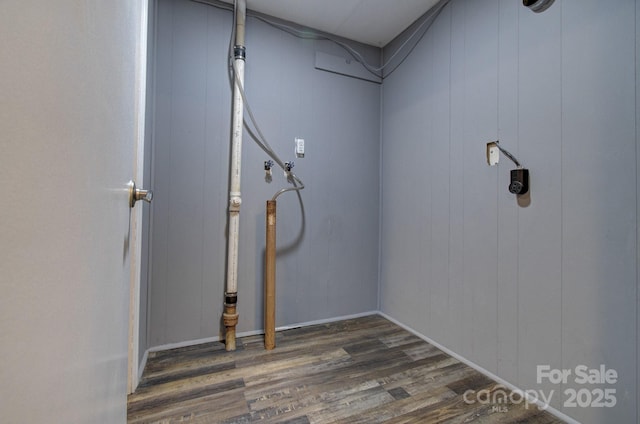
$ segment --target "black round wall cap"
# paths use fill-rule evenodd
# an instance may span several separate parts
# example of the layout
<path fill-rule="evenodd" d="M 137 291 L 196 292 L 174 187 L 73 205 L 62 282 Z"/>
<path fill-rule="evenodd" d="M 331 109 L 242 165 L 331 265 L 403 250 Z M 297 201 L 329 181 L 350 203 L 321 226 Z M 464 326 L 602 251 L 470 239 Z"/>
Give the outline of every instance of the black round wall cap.
<path fill-rule="evenodd" d="M 551 6 L 554 2 L 554 0 L 523 0 L 523 4 L 524 6 L 529 8 L 533 11 L 537 13 L 540 13 L 544 11 Z"/>
<path fill-rule="evenodd" d="M 523 195 L 527 193 L 529 189 L 529 170 L 524 168 L 519 168 L 510 171 L 510 183 L 508 187 L 509 192 L 518 195 Z"/>

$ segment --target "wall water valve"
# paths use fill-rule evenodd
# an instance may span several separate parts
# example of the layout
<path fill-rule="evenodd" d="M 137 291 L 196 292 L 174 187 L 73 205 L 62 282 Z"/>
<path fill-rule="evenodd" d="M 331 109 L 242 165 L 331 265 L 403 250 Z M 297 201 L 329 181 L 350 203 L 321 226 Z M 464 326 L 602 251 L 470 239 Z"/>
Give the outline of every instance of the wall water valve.
<path fill-rule="evenodd" d="M 268 161 L 264 161 L 264 168 L 267 177 L 271 177 L 272 173 L 272 168 L 274 164 L 275 163 L 271 160 L 266 160 Z"/>
<path fill-rule="evenodd" d="M 284 163 L 285 167 L 285 172 L 286 174 L 290 173 L 292 169 L 293 169 L 295 165 L 293 161 L 289 161 L 291 162 L 286 162 Z"/>

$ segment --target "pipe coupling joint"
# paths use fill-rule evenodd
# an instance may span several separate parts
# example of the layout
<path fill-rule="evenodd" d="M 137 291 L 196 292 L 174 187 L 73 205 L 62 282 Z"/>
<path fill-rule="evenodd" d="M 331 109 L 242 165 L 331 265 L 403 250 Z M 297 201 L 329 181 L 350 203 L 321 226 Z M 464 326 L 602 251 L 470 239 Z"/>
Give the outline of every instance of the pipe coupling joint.
<path fill-rule="evenodd" d="M 237 293 L 225 293 L 225 306 L 229 306 L 237 304 Z"/>
<path fill-rule="evenodd" d="M 242 201 L 240 196 L 233 196 L 230 198 L 229 209 L 231 211 L 235 211 L 239 212 Z"/>
<path fill-rule="evenodd" d="M 238 322 L 238 316 L 236 308 L 237 304 L 237 292 L 233 292 L 229 293 L 225 292 L 225 299 L 223 317 L 223 322 L 225 327 L 235 327 Z"/>
<path fill-rule="evenodd" d="M 238 319 L 239 315 L 237 314 L 232 314 L 234 315 L 224 313 L 223 316 L 224 327 L 236 327 L 238 322 Z"/>
<path fill-rule="evenodd" d="M 239 59 L 244 61 L 246 57 L 246 50 L 245 46 L 237 45 L 235 46 L 234 47 L 234 57 L 235 59 Z"/>

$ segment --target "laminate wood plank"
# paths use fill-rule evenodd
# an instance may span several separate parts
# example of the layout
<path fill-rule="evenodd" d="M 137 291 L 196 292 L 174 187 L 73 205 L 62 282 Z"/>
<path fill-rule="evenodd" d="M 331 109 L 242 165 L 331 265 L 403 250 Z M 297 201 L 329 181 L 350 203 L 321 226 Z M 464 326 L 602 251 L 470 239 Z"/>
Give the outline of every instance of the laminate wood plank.
<path fill-rule="evenodd" d="M 382 405 L 388 405 L 396 400 L 385 390 L 381 387 L 376 387 L 355 393 L 324 403 L 324 408 L 314 413 L 308 415 L 311 422 L 322 424 L 323 423 L 333 423 L 341 420 L 353 415 L 357 415 Z"/>
<path fill-rule="evenodd" d="M 273 406 L 260 409 L 254 411 L 254 419 L 263 422 L 280 422 L 284 418 L 288 419 L 292 417 L 304 415 L 308 416 L 311 422 L 333 422 L 328 420 L 330 416 L 332 420 L 353 410 L 365 410 L 379 404 L 393 401 L 393 397 L 389 393 L 374 382 L 369 382 L 349 387 L 343 386 L 342 390 L 326 391 L 314 391 L 312 395 L 299 399 L 280 399 Z"/>
<path fill-rule="evenodd" d="M 159 384 L 185 379 L 192 377 L 196 377 L 200 375 L 209 375 L 233 369 L 236 367 L 235 362 L 224 362 L 224 363 L 212 365 L 203 365 L 195 367 L 191 366 L 191 367 L 186 366 L 172 371 L 173 372 L 166 372 L 161 374 L 148 376 L 141 380 L 138 388 L 142 388 Z"/>
<path fill-rule="evenodd" d="M 248 406 L 244 397 L 242 388 L 236 388 L 225 392 L 183 401 L 178 403 L 164 404 L 158 403 L 155 408 L 148 408 L 138 411 L 129 410 L 128 421 L 129 424 L 137 424 L 166 421 L 170 422 L 175 421 L 179 422 L 184 421 L 190 422 L 207 418 L 211 422 L 218 422 L 233 417 L 240 416 L 249 412 Z M 215 417 L 214 421 L 211 417 Z"/>
<path fill-rule="evenodd" d="M 378 315 L 338 322 L 277 332 L 277 348 L 272 351 L 264 351 L 262 335 L 237 339 L 238 351 L 227 353 L 222 343 L 209 343 L 153 353 L 144 371 L 140 387 L 128 398 L 128 423 L 226 423 L 240 424 L 261 423 L 316 424 L 335 423 L 432 423 L 441 422 L 506 423 L 529 422 L 543 424 L 561 423 L 556 418 L 532 406 L 528 409 L 522 404 L 500 406 L 465 402 L 463 395 L 467 390 L 497 390 L 502 386 Z"/>
<path fill-rule="evenodd" d="M 345 385 L 352 386 L 369 382 L 387 374 L 391 375 L 413 366 L 408 357 L 397 355 L 403 353 L 398 351 L 396 357 L 386 352 L 382 355 L 379 353 L 375 355 L 376 361 L 372 361 L 370 356 L 365 356 L 366 360 L 358 361 L 353 358 L 351 362 L 346 362 L 341 366 L 328 372 L 312 370 L 305 370 L 296 376 L 290 375 L 278 380 L 273 380 L 266 384 L 261 384 L 254 388 L 248 381 L 246 395 L 250 399 L 266 393 L 273 393 L 282 390 L 290 390 L 294 381 L 296 392 L 305 394 L 309 387 L 314 391 L 330 392 L 334 390 L 343 388 Z"/>
<path fill-rule="evenodd" d="M 408 370 L 379 380 L 388 391 L 400 387 L 412 396 L 438 387 L 444 386 L 457 380 L 473 375 L 476 372 L 465 365 L 458 362 L 449 364 L 445 358 L 441 368 L 434 365 Z"/>
<path fill-rule="evenodd" d="M 419 343 L 406 348 L 404 351 L 408 356 L 415 360 L 423 359 L 435 355 L 443 353 L 434 346 L 427 343 Z"/>
<path fill-rule="evenodd" d="M 129 398 L 129 402 L 134 404 L 144 401 L 150 401 L 157 397 L 170 396 L 171 394 L 185 389 L 185 387 L 190 387 L 195 390 L 239 379 L 243 379 L 244 385 L 244 376 L 255 376 L 255 378 L 259 378 L 263 376 L 267 378 L 276 378 L 282 371 L 288 367 L 294 367 L 303 366 L 310 363 L 319 363 L 343 356 L 348 355 L 341 349 L 335 349 L 318 355 L 309 355 L 300 357 L 293 360 L 284 360 L 262 365 L 258 364 L 242 368 L 236 368 L 214 374 L 204 375 L 199 375 L 186 380 L 180 380 L 163 383 L 150 387 L 145 387 L 137 389 Z"/>
<path fill-rule="evenodd" d="M 365 412 L 356 414 L 352 414 L 338 421 L 345 424 L 371 424 L 388 422 L 390 420 L 407 414 L 413 411 L 438 403 L 456 396 L 456 395 L 445 387 L 441 387 L 429 392 L 423 392 L 416 396 L 411 396 L 386 404 L 377 406 Z"/>
<path fill-rule="evenodd" d="M 409 412 L 390 419 L 384 422 L 391 424 L 435 423 L 440 423 L 445 422 L 450 419 L 454 419 L 458 422 L 465 422 L 460 416 L 469 411 L 476 412 L 479 408 L 466 404 L 462 398 L 458 396 L 454 396 L 449 398 Z"/>
<path fill-rule="evenodd" d="M 412 334 L 406 331 L 402 331 L 400 332 L 396 331 L 387 335 L 383 335 L 379 337 L 380 341 L 388 347 L 394 347 L 401 346 L 417 342 L 423 342 L 423 340 Z"/>
<path fill-rule="evenodd" d="M 198 349 L 182 350 L 186 348 L 173 349 L 166 352 L 174 352 L 170 354 L 163 352 L 157 352 L 150 354 L 146 364 L 143 377 L 149 378 L 182 369 L 188 367 L 197 367 L 201 365 L 213 365 L 223 363 L 234 363 L 239 352 L 227 353 L 222 343 L 217 343 L 213 344 L 207 343 L 206 344 L 198 345 Z M 242 344 L 238 343 L 239 350 L 242 350 Z"/>
<path fill-rule="evenodd" d="M 411 359 L 399 349 L 386 349 L 383 354 L 379 352 L 364 352 L 359 355 L 351 355 L 343 361 L 323 364 L 310 364 L 306 367 L 292 368 L 275 376 L 261 376 L 257 378 L 250 376 L 245 379 L 247 386 L 247 394 L 255 394 L 255 390 L 271 389 L 278 388 L 280 384 L 288 385 L 292 379 L 296 378 L 298 383 L 316 385 L 322 383 L 325 376 L 331 376 L 330 380 L 336 380 L 346 379 L 353 384 L 371 379 L 382 374 L 385 370 L 390 373 L 397 372 L 398 367 L 410 368 L 414 366 Z M 330 369 L 332 374 L 326 373 Z"/>
<path fill-rule="evenodd" d="M 267 357 L 271 354 L 277 354 L 280 352 L 294 351 L 300 349 L 312 349 L 315 347 L 341 347 L 346 346 L 352 342 L 360 342 L 365 338 L 369 336 L 372 330 L 363 330 L 357 331 L 352 329 L 349 332 L 339 333 L 318 334 L 308 335 L 306 340 L 304 337 L 298 338 L 282 337 L 282 339 L 277 341 L 277 349 L 273 351 L 267 351 L 263 350 L 262 339 L 251 356 L 247 355 L 240 355 L 238 359 L 239 363 L 248 358 L 256 358 Z M 395 330 L 387 328 L 385 331 L 390 332 Z M 246 348 L 249 352 L 250 349 L 247 345 Z M 382 332 L 382 329 L 375 332 Z"/>
<path fill-rule="evenodd" d="M 468 390 L 472 390 L 477 391 L 487 387 L 495 383 L 491 379 L 479 373 L 476 373 L 466 378 L 451 383 L 447 386 L 456 393 L 462 395 Z"/>
<path fill-rule="evenodd" d="M 160 408 L 164 408 L 172 404 L 177 404 L 189 400 L 204 397 L 213 394 L 226 392 L 240 387 L 244 387 L 244 382 L 241 378 L 229 381 L 203 386 L 187 386 L 182 390 L 169 392 L 154 396 L 150 399 L 137 400 L 133 400 L 128 403 L 128 409 L 129 413 L 134 414 L 144 411 L 152 410 Z"/>

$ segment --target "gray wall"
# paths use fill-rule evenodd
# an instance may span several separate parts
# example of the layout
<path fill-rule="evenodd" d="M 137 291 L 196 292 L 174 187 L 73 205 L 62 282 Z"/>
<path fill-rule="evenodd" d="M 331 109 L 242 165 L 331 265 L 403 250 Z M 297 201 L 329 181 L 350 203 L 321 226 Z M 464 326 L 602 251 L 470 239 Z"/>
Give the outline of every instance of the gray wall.
<path fill-rule="evenodd" d="M 479 365 L 523 389 L 555 389 L 553 406 L 583 422 L 637 422 L 638 347 L 637 210 L 637 182 L 638 66 L 637 1 L 562 0 L 542 14 L 535 14 L 513 0 L 452 0 L 408 60 L 383 83 L 381 310 Z M 598 367 L 601 363 L 619 372 L 616 408 L 563 408 L 564 390 L 572 385 L 536 385 L 536 366 L 545 364 L 555 368 Z M 485 142 L 499 138 L 531 171 L 531 194 L 518 202 L 507 190 L 511 165 L 504 155 L 498 167 L 488 167 L 485 158 Z"/>
<path fill-rule="evenodd" d="M 152 187 L 153 142 L 155 110 L 155 54 L 157 13 L 157 0 L 148 0 L 148 36 L 147 59 L 147 80 L 146 103 L 145 130 L 144 161 L 143 181 L 141 183 L 143 188 Z M 145 351 L 149 348 L 148 337 L 149 325 L 148 327 L 149 299 L 150 260 L 151 252 L 150 244 L 151 238 L 151 207 L 143 208 L 141 248 L 139 314 L 139 341 L 138 360 L 141 365 Z"/>
<path fill-rule="evenodd" d="M 277 326 L 377 310 L 378 292 L 380 85 L 313 69 L 316 50 L 344 56 L 344 51 L 328 42 L 297 39 L 251 18 L 247 24 L 246 92 L 259 123 L 273 146 L 285 160 L 293 159 L 294 136 L 306 139 L 306 158 L 296 160 L 295 171 L 307 186 L 299 198 L 290 192 L 278 198 Z M 153 144 L 154 201 L 152 205 L 152 230 L 149 299 L 148 346 L 219 336 L 224 292 L 230 132 L 230 92 L 226 65 L 232 13 L 189 1 L 160 0 L 158 9 L 156 57 L 155 108 Z M 243 149 L 242 206 L 240 230 L 239 309 L 239 332 L 263 329 L 262 297 L 265 203 L 278 189 L 286 185 L 281 171 L 274 171 L 273 183 L 265 183 L 263 165 L 266 155 L 245 135 Z M 379 59 L 380 50 L 371 48 L 367 52 L 371 60 Z"/>
<path fill-rule="evenodd" d="M 378 85 L 314 70 L 314 51 L 344 54 L 327 42 L 300 41 L 252 19 L 248 23 L 247 93 L 266 134 L 285 159 L 292 159 L 293 136 L 307 139 L 307 158 L 296 160 L 296 170 L 308 185 L 300 201 L 292 193 L 279 198 L 278 326 L 373 310 L 379 301 L 381 310 L 522 389 L 555 390 L 552 406 L 584 422 L 636 422 L 639 373 L 637 246 L 637 124 L 640 120 L 636 80 L 639 52 L 637 2 L 620 0 L 613 6 L 594 0 L 559 1 L 545 13 L 536 15 L 512 0 L 453 0 L 405 63 L 383 83 L 381 117 Z M 225 267 L 230 98 L 226 66 L 230 13 L 187 1 L 160 0 L 158 18 L 153 159 L 155 192 L 150 267 L 148 346 L 219 336 Z M 265 183 L 261 165 L 266 156 L 245 137 L 239 310 L 241 332 L 262 329 L 262 272 L 264 203 L 282 184 L 277 171 L 272 184 Z M 565 385 L 536 384 L 536 366 L 547 364 L 557 369 L 604 364 L 619 371 L 616 408 L 562 408 Z M 498 168 L 485 165 L 485 142 L 498 138 L 531 170 L 531 195 L 518 201 L 506 190 L 511 166 L 503 155 Z M 379 213 L 382 221 L 379 299 L 377 291 Z M 379 210 L 379 169 L 382 174 L 382 206 Z M 379 155 L 379 122 L 382 129 L 382 164 Z"/>

